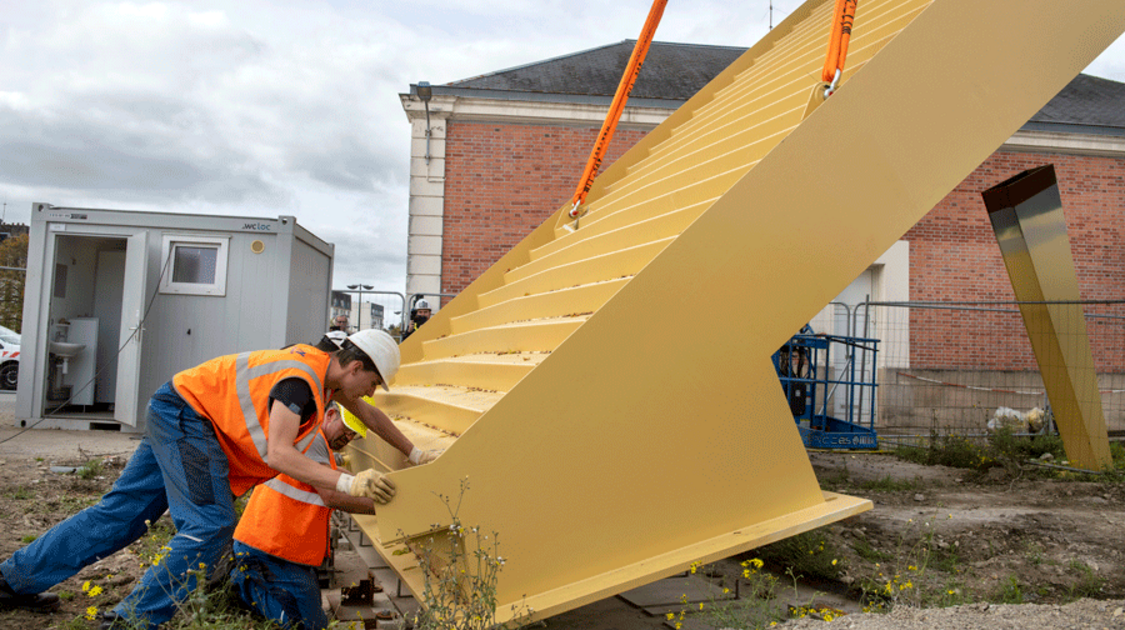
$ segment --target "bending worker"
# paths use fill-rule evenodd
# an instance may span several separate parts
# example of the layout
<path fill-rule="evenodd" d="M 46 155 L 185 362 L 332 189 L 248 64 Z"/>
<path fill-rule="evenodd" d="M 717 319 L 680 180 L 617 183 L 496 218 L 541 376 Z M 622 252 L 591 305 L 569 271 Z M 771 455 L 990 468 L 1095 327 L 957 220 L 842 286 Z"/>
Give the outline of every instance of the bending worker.
<path fill-rule="evenodd" d="M 119 619 L 133 627 L 152 628 L 170 619 L 195 586 L 198 567 L 212 568 L 236 526 L 233 498 L 282 472 L 307 484 L 385 503 L 395 495 L 394 483 L 375 470 L 365 470 L 354 476 L 313 461 L 303 454 L 314 440 L 328 402 L 335 399 L 416 464 L 434 456 L 416 449 L 384 413 L 359 400 L 393 378 L 401 362 L 398 347 L 383 331 L 367 330 L 349 336 L 338 352 L 327 352 L 305 345 L 219 357 L 179 373 L 155 393 L 148 406 L 145 435 L 111 491 L 99 503 L 62 522 L 0 564 L 0 606 L 47 611 L 58 608 L 57 596 L 41 592 L 74 575 L 83 567 L 112 554 L 144 535 L 149 523 L 169 511 L 177 531 L 163 562 L 149 568 L 134 590 L 103 618 L 102 628 L 112 628 Z"/>
<path fill-rule="evenodd" d="M 341 509 L 350 513 L 375 514 L 375 505 L 373 500 L 304 484 L 286 475 L 278 475 L 255 489 L 233 535 L 234 566 L 230 576 L 243 601 L 255 611 L 287 629 L 322 630 L 329 623 L 323 609 L 316 571 L 329 553 L 330 517 L 333 509 Z M 324 423 L 306 454 L 315 461 L 336 468 L 333 452 L 341 450 L 356 436 L 366 437 L 367 427 L 354 416 L 331 403 L 324 417 Z"/>

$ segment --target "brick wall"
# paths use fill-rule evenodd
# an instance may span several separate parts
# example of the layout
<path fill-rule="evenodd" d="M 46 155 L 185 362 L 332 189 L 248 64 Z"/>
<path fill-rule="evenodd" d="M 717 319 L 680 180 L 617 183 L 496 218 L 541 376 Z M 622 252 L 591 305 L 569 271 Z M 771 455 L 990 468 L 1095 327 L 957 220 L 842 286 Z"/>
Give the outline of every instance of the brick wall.
<path fill-rule="evenodd" d="M 910 299 L 916 301 L 967 301 L 1014 300 L 1014 295 L 980 193 L 1022 171 L 1047 164 L 1055 165 L 1082 300 L 1122 299 L 1125 292 L 1125 159 L 1000 152 L 993 154 L 903 237 L 911 242 Z M 935 311 L 911 311 L 911 364 L 917 368 L 1037 370 L 1023 326 L 1020 319 L 1000 314 L 962 314 L 957 318 Z M 1099 371 L 1125 371 L 1121 328 L 1097 330 L 1090 330 Z M 1106 312 L 1104 308 L 1094 307 L 1086 310 Z"/>
<path fill-rule="evenodd" d="M 458 293 L 572 197 L 600 127 L 571 127 L 449 121 L 446 140 L 446 169 L 442 267 L 442 293 Z M 647 132 L 618 128 L 603 161 L 603 170 L 641 139 Z"/>

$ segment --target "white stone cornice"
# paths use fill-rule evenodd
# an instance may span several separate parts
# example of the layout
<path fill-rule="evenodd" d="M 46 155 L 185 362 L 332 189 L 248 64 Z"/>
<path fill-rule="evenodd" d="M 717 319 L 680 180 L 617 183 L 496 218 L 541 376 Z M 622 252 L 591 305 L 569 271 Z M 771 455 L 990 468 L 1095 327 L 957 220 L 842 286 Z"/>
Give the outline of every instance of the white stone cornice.
<path fill-rule="evenodd" d="M 1065 154 L 1119 158 L 1125 158 L 1125 137 L 1119 136 L 1020 130 L 1000 147 L 1000 151 L 1061 153 Z"/>
<path fill-rule="evenodd" d="M 537 124 L 587 126 L 599 126 L 604 120 L 608 109 L 606 104 L 570 103 L 543 101 L 528 101 L 435 95 L 429 103 L 431 122 L 435 117 L 468 122 L 500 122 L 522 124 Z M 618 128 L 652 130 L 676 110 L 669 108 L 627 106 L 618 124 Z M 424 104 L 408 94 L 399 96 L 409 120 L 425 119 Z"/>

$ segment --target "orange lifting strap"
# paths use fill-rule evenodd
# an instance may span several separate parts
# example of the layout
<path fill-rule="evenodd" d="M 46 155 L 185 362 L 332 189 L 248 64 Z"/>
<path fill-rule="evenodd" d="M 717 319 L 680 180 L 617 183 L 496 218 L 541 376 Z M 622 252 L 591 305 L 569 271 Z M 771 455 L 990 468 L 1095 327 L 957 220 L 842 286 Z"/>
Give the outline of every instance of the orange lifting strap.
<path fill-rule="evenodd" d="M 653 4 L 641 34 L 638 39 L 607 116 L 595 143 L 578 186 L 572 199 L 573 207 L 569 213 L 571 218 L 577 217 L 579 208 L 584 201 L 600 168 L 603 158 L 612 138 L 615 129 L 638 75 L 663 13 L 667 0 L 654 0 Z"/>
<path fill-rule="evenodd" d="M 831 84 L 824 96 L 830 95 L 835 90 L 844 66 L 856 9 L 857 0 L 836 0 L 832 26 L 826 60 L 822 74 L 822 80 Z"/>

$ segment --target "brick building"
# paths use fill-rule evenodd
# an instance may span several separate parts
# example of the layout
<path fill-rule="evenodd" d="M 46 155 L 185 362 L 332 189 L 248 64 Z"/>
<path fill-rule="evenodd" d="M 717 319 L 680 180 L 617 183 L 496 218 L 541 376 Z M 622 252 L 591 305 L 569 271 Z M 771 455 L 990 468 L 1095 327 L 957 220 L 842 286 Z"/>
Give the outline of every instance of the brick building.
<path fill-rule="evenodd" d="M 1014 295 L 979 193 L 1030 167 L 1055 164 L 1083 300 L 1111 300 L 1125 296 L 1125 84 L 1081 74 L 1031 119 L 848 288 L 812 322 L 817 331 L 867 333 L 884 340 L 881 364 L 929 370 L 1019 371 L 1018 384 L 1035 377 L 1035 364 L 1017 315 L 975 314 L 974 332 L 950 331 L 966 318 L 915 310 L 908 317 L 856 308 L 864 301 L 1008 301 Z M 407 293 L 456 294 L 570 198 L 635 42 L 627 41 L 432 87 L 432 99 L 423 104 L 414 85 L 400 99 L 412 127 L 411 182 Z M 740 48 L 662 43 L 653 44 L 604 163 L 611 164 L 745 50 Z M 1095 338 L 1095 358 L 1100 373 L 1125 373 L 1125 335 Z M 990 347 L 982 352 L 982 334 Z"/>
<path fill-rule="evenodd" d="M 566 201 L 572 194 L 634 42 L 627 41 L 434 87 L 429 106 L 430 140 L 427 144 L 427 116 L 414 86 L 400 97 L 413 129 L 407 293 L 457 293 Z M 1074 240 L 1083 243 L 1075 252 L 1086 298 L 1120 297 L 1125 277 L 1125 257 L 1120 236 L 1121 215 L 1125 205 L 1125 84 L 1081 74 L 902 239 L 909 254 L 890 253 L 896 264 L 908 261 L 907 273 L 888 274 L 906 279 L 905 288 L 887 286 L 900 280 L 884 277 L 863 292 L 886 299 L 1007 299 L 1012 295 L 978 193 L 1030 166 L 1055 163 Z M 740 48 L 659 43 L 653 45 L 604 162 L 608 166 L 745 50 Z M 937 256 L 948 264 L 931 264 Z"/>

